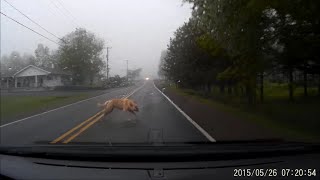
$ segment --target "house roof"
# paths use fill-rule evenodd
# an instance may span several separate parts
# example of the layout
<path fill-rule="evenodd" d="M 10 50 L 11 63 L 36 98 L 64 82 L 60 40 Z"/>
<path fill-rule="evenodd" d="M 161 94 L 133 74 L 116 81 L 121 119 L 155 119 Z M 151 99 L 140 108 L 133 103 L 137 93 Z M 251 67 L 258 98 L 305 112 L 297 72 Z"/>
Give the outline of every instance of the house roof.
<path fill-rule="evenodd" d="M 50 74 L 54 74 L 67 75 L 71 75 L 71 74 L 62 70 L 58 68 L 50 68 L 38 67 L 33 65 L 29 65 L 19 70 L 14 70 L 8 71 L 10 70 L 3 70 L 2 68 L 1 73 L 1 77 L 13 77 L 15 76 L 26 69 L 32 67 Z"/>
<path fill-rule="evenodd" d="M 29 65 L 25 67 L 13 74 L 13 76 L 15 76 L 25 70 L 31 67 L 35 68 L 41 71 L 43 71 L 49 74 L 50 74 L 50 71 L 45 70 L 42 68 L 40 68 L 36 66 L 32 65 Z"/>

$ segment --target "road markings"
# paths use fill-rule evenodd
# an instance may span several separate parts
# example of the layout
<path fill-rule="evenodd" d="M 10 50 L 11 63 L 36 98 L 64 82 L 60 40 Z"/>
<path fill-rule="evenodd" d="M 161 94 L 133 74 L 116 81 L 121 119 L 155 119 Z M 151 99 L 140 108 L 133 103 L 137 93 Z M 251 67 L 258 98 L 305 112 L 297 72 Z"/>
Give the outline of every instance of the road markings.
<path fill-rule="evenodd" d="M 63 142 L 64 144 L 68 143 L 79 135 L 87 129 L 92 125 L 102 118 L 103 116 L 103 114 L 102 114 L 97 118 L 96 118 L 85 126 L 81 128 L 78 132 L 74 134 L 70 137 L 64 141 Z"/>
<path fill-rule="evenodd" d="M 130 94 L 125 97 L 126 98 L 130 97 L 132 95 L 139 90 L 146 84 L 144 83 L 143 85 L 136 89 Z"/>
<path fill-rule="evenodd" d="M 70 134 L 78 129 L 83 125 L 90 121 L 96 117 L 100 114 L 101 114 L 102 111 L 99 112 L 93 116 L 84 121 L 75 127 L 71 129 L 62 135 L 51 142 L 49 143 L 53 144 L 56 143 L 61 140 L 63 139 Z"/>
<path fill-rule="evenodd" d="M 47 111 L 34 115 L 18 120 L 2 125 L 0 127 L 1 128 L 11 125 L 16 123 L 21 122 L 34 117 L 41 116 L 41 115 L 49 113 L 60 109 L 64 108 L 80 103 L 91 100 L 92 99 L 100 97 L 112 92 L 113 92 L 117 91 L 116 90 L 112 91 L 99 95 L 86 99 L 79 101 L 63 106 Z"/>
<path fill-rule="evenodd" d="M 171 103 L 184 117 L 200 131 L 210 142 L 216 142 L 216 140 L 207 132 L 199 125 L 194 121 L 193 121 L 191 117 L 190 117 L 183 111 L 168 97 L 155 86 L 154 81 L 153 83 L 154 87 Z"/>
<path fill-rule="evenodd" d="M 98 121 L 103 117 L 102 111 L 99 111 L 98 113 L 84 121 L 75 127 L 71 129 L 51 142 L 50 143 L 50 144 L 54 144 L 65 139 L 65 140 L 61 143 L 67 144 L 68 143 L 78 136 Z M 145 82 L 143 85 L 132 91 L 132 92 L 125 96 L 120 99 L 123 99 L 127 98 L 129 97 L 142 88 L 145 84 Z M 66 139 L 65 138 L 70 135 L 70 137 Z M 76 132 L 73 135 L 71 135 L 73 132 Z M 79 131 L 77 131 L 78 129 Z"/>

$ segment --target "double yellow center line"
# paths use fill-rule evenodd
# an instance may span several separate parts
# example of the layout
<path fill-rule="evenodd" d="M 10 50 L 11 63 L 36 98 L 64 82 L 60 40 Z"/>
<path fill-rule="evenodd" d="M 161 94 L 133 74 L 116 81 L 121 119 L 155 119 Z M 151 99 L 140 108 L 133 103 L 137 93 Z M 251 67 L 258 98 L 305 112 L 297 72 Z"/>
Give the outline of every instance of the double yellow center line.
<path fill-rule="evenodd" d="M 102 111 L 99 112 L 93 116 L 81 123 L 75 127 L 71 129 L 62 135 L 51 142 L 49 143 L 53 144 L 58 143 L 56 142 L 62 141 L 62 143 L 67 143 L 69 142 L 81 133 L 91 126 L 91 125 L 97 121 L 103 116 Z M 80 129 L 80 130 L 75 133 L 68 138 L 66 139 L 65 138 L 77 130 Z M 64 141 L 61 140 L 65 139 Z M 85 127 L 82 127 L 83 126 Z"/>
<path fill-rule="evenodd" d="M 76 126 L 63 134 L 54 140 L 49 143 L 51 144 L 55 144 L 59 142 L 62 142 L 63 144 L 67 144 L 86 130 L 95 123 L 100 120 L 103 116 L 104 115 L 102 110 L 100 111 L 94 115 Z M 145 85 L 142 85 L 142 86 L 134 90 L 133 92 L 126 96 L 121 98 L 122 99 L 130 97 L 130 96 L 138 90 L 142 88 Z"/>

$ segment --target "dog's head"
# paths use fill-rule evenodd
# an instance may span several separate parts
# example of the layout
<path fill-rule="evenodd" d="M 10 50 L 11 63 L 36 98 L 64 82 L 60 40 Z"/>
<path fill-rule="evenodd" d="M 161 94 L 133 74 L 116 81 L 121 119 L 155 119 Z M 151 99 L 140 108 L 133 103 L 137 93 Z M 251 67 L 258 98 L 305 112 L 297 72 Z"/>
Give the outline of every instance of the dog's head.
<path fill-rule="evenodd" d="M 139 110 L 138 106 L 135 102 L 131 100 L 130 105 L 132 111 L 134 111 L 139 112 Z"/>
<path fill-rule="evenodd" d="M 138 106 L 135 106 L 135 110 L 133 110 L 139 112 L 139 110 Z"/>

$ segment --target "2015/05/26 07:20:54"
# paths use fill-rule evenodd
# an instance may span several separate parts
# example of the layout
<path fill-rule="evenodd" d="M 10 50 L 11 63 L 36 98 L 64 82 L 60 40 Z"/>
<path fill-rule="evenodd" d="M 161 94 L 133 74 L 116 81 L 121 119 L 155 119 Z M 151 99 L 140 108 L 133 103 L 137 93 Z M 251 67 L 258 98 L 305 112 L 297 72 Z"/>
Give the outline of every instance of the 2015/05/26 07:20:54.
<path fill-rule="evenodd" d="M 305 176 L 310 177 L 314 176 L 314 178 L 317 174 L 317 170 L 315 169 L 293 169 L 285 168 L 280 170 L 281 172 L 281 174 L 280 174 L 278 169 L 234 169 L 234 173 L 233 176 L 236 177 L 250 177 L 254 176 L 259 177 L 275 177 L 281 175 L 281 177 L 290 177 L 288 176 L 300 177 Z"/>

